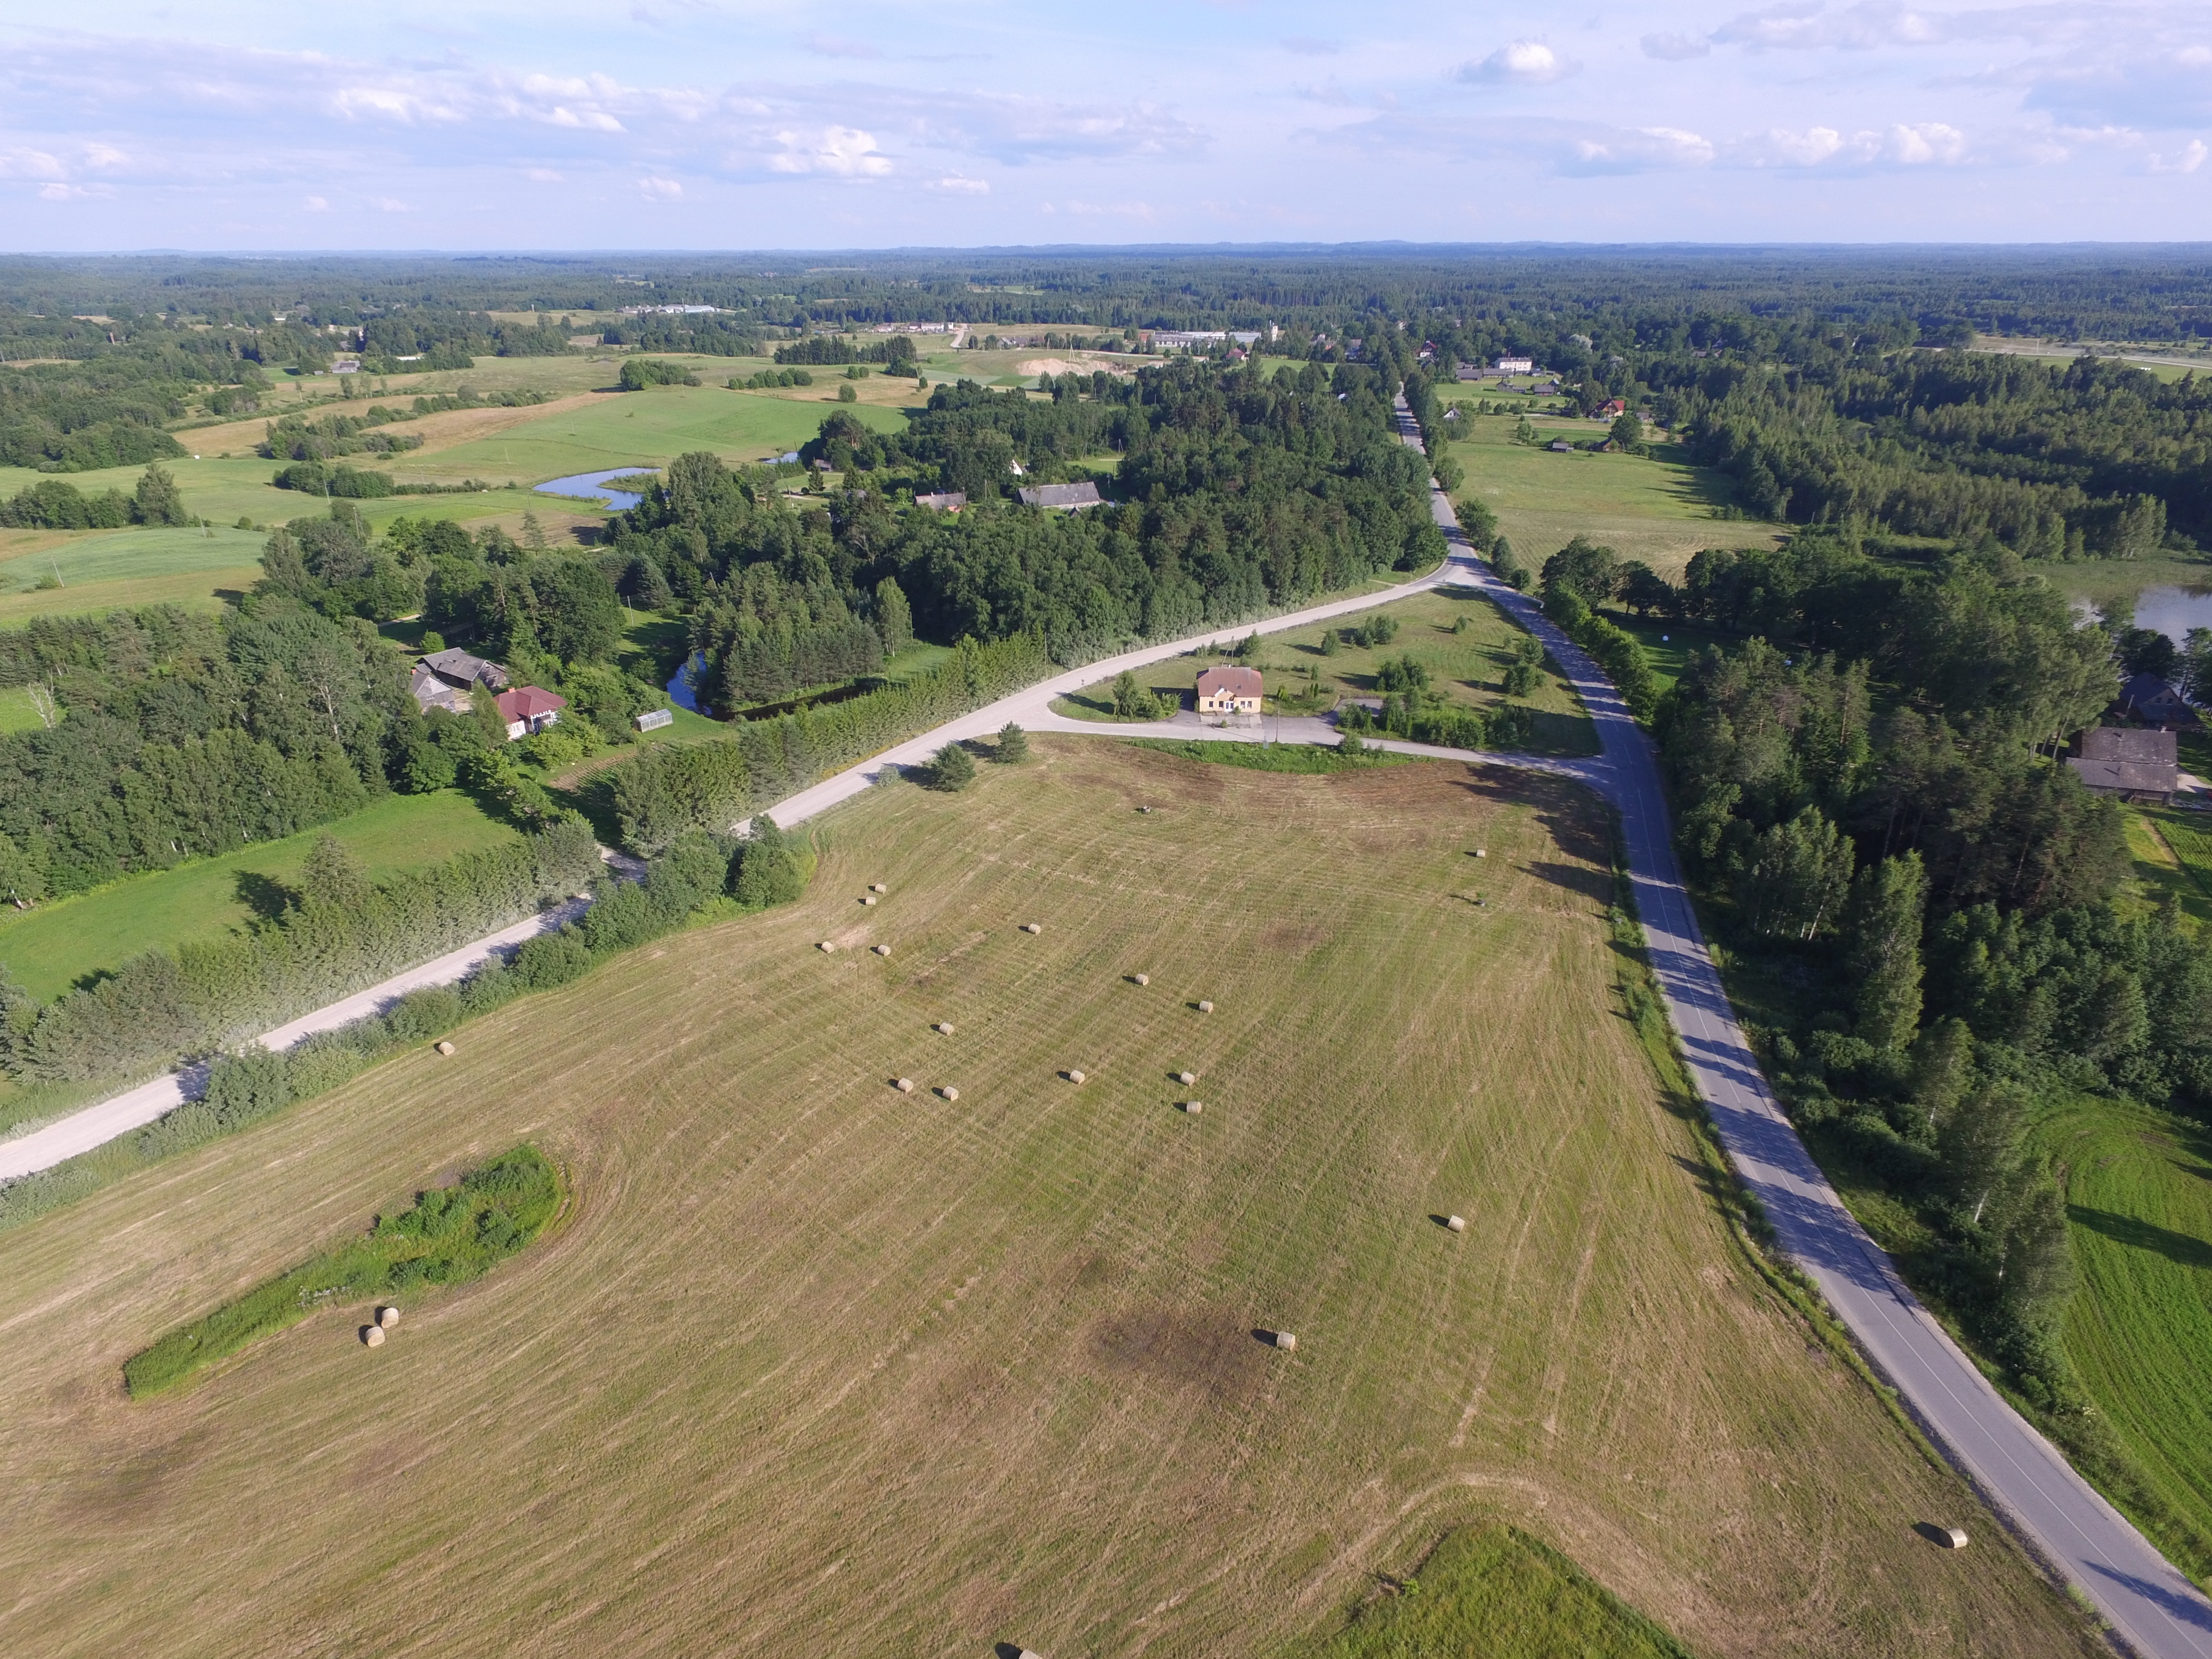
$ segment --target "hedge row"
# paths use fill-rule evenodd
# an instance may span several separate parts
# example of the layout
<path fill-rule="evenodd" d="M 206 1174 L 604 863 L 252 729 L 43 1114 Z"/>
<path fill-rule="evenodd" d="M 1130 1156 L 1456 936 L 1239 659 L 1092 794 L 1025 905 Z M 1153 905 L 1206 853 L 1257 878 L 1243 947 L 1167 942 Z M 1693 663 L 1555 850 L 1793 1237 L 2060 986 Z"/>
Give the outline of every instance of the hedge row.
<path fill-rule="evenodd" d="M 1606 672 L 1637 721 L 1648 724 L 1656 710 L 1659 692 L 1644 647 L 1626 631 L 1595 612 L 1577 591 L 1555 582 L 1546 587 L 1543 602 L 1546 614 Z"/>
<path fill-rule="evenodd" d="M 312 1036 L 280 1055 L 253 1044 L 215 1058 L 202 1098 L 182 1105 L 148 1127 L 44 1171 L 0 1185 L 0 1231 L 46 1214 L 171 1154 L 196 1147 L 273 1115 L 289 1103 L 325 1092 L 397 1051 L 430 1042 L 463 1022 L 526 994 L 573 981 L 603 959 L 672 932 L 704 912 L 758 909 L 801 896 L 814 867 L 811 850 L 763 818 L 746 840 L 690 836 L 651 863 L 643 883 L 617 884 L 602 872 L 592 883 L 593 901 L 580 921 L 529 940 L 509 958 L 489 961 L 459 986 L 428 988 L 407 994 L 386 1010 L 339 1030 Z"/>
<path fill-rule="evenodd" d="M 738 723 L 726 740 L 684 746 L 653 745 L 595 779 L 629 849 L 649 856 L 693 829 L 717 831 L 860 761 L 1046 677 L 1055 669 L 1039 629 L 985 645 L 964 638 L 949 659 L 906 681 L 856 698 L 765 720 Z"/>
<path fill-rule="evenodd" d="M 39 1081 L 79 1081 L 150 1072 L 293 1018 L 533 913 L 544 903 L 581 890 L 601 867 L 588 823 L 572 815 L 518 841 L 469 853 L 346 893 L 308 896 L 250 933 L 149 952 L 126 962 L 110 976 L 40 1007 L 15 994 L 0 1030 L 0 1062 L 18 1076 Z"/>

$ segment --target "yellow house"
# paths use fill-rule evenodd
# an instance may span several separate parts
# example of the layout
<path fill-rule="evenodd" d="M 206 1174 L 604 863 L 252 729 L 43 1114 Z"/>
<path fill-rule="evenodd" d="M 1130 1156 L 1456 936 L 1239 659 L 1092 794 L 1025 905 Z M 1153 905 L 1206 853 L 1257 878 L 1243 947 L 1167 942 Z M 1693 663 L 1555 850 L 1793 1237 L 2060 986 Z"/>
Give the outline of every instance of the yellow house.
<path fill-rule="evenodd" d="M 1198 712 L 1201 714 L 1260 714 L 1263 692 L 1262 675 L 1254 669 L 1238 666 L 1216 666 L 1200 672 L 1196 683 Z"/>

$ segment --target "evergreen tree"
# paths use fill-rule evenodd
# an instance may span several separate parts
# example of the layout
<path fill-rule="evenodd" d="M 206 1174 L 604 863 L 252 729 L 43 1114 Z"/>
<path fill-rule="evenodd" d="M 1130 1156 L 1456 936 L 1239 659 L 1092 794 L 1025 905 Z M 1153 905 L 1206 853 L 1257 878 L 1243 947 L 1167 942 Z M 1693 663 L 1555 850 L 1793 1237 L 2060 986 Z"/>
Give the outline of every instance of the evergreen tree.
<path fill-rule="evenodd" d="M 133 520 L 143 525 L 162 526 L 185 526 L 193 522 L 173 476 L 157 464 L 149 463 L 136 488 L 132 503 Z"/>
<path fill-rule="evenodd" d="M 928 781 L 933 787 L 954 793 L 965 788 L 974 781 L 975 771 L 973 761 L 962 744 L 953 743 L 945 745 L 937 752 L 928 769 Z"/>
<path fill-rule="evenodd" d="M 1029 754 L 1028 740 L 1024 729 L 1018 724 L 1010 721 L 1000 732 L 992 757 L 998 763 L 1014 764 L 1025 761 Z"/>
<path fill-rule="evenodd" d="M 1863 871 L 1853 884 L 1848 971 L 1855 981 L 1854 1012 L 1857 1034 L 1879 1048 L 1902 1049 L 1911 1043 L 1917 1031 L 1922 1006 L 1921 938 L 1927 883 L 1919 854 L 1910 853 L 1883 860 Z"/>

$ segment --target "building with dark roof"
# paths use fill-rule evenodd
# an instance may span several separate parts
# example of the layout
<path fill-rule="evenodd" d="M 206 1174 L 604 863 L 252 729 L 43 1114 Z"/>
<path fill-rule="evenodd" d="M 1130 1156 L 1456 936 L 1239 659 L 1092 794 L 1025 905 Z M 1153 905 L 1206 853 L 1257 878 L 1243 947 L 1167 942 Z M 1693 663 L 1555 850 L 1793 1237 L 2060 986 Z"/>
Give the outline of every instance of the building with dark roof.
<path fill-rule="evenodd" d="M 2193 727 L 2199 723 L 2195 711 L 2179 690 L 2163 678 L 2142 672 L 2129 678 L 2121 689 L 2119 706 L 2123 714 L 2148 723 Z"/>
<path fill-rule="evenodd" d="M 2170 805 L 2179 787 L 2178 737 L 2172 731 L 2162 729 L 2100 727 L 2082 732 L 2067 764 L 2088 790 L 2131 801 L 2153 801 Z"/>
<path fill-rule="evenodd" d="M 1103 504 L 1095 483 L 1087 480 L 1079 483 L 1047 484 L 1020 489 L 1018 492 L 1020 501 L 1025 505 L 1059 510 L 1079 510 Z"/>

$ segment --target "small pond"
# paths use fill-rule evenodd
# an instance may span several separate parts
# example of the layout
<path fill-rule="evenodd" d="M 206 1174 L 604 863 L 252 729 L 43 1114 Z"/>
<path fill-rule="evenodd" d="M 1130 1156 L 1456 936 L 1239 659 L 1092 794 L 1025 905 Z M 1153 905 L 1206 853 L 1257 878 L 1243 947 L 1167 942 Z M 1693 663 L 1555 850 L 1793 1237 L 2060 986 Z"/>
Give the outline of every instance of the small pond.
<path fill-rule="evenodd" d="M 644 498 L 640 494 L 603 488 L 606 479 L 658 471 L 656 468 L 632 465 L 557 478 L 533 486 L 535 493 L 597 499 L 605 502 L 613 511 L 623 511 L 636 507 Z"/>
<path fill-rule="evenodd" d="M 2165 634 L 2179 646 L 2185 644 L 2187 633 L 2196 628 L 2212 629 L 2212 588 L 2166 585 L 2145 587 L 2134 598 L 2133 612 L 2136 626 Z M 2075 612 L 2086 621 L 2097 609 L 2089 600 L 2078 599 L 2073 602 Z"/>
<path fill-rule="evenodd" d="M 666 694 L 677 706 L 696 714 L 702 714 L 696 696 L 697 678 L 705 669 L 703 653 L 696 653 L 665 687 Z"/>

